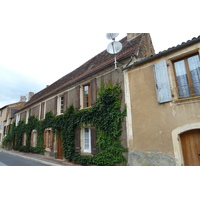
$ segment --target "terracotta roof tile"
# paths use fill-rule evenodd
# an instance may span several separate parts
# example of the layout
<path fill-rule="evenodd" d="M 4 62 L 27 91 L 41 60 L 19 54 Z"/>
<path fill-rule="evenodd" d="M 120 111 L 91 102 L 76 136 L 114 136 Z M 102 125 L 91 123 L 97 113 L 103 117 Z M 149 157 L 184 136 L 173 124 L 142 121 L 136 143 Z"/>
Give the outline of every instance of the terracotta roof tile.
<path fill-rule="evenodd" d="M 146 57 L 138 60 L 134 63 L 133 64 L 128 66 L 122 69 L 125 70 L 134 66 L 136 66 L 142 64 L 143 64 L 150 61 L 154 59 L 162 56 L 172 52 L 175 51 L 180 50 L 178 49 L 184 48 L 188 46 L 197 43 L 195 42 L 200 42 L 200 34 L 198 37 L 194 37 L 190 40 L 187 40 L 187 42 L 182 42 L 182 43 L 175 46 L 169 48 L 165 50 L 161 51 L 156 54 L 149 56 L 151 57 Z"/>

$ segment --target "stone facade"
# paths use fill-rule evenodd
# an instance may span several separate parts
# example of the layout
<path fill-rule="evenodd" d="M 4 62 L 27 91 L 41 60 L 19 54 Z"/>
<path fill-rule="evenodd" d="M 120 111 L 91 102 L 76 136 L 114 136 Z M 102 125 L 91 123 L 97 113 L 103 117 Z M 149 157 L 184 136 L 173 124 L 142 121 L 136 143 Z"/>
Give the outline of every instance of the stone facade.
<path fill-rule="evenodd" d="M 50 111 L 56 116 L 61 114 L 61 105 L 65 112 L 67 106 L 73 105 L 76 110 L 84 109 L 83 98 L 83 89 L 84 85 L 89 85 L 90 89 L 90 104 L 91 106 L 95 103 L 102 80 L 103 80 L 106 86 L 110 81 L 114 84 L 118 83 L 122 89 L 122 110 L 125 105 L 124 77 L 124 73 L 121 69 L 134 60 L 141 59 L 144 57 L 154 55 L 154 50 L 152 44 L 151 39 L 149 34 L 142 34 L 134 35 L 134 37 L 131 36 L 127 42 L 127 38 L 122 39 L 123 49 L 117 56 L 118 63 L 118 67 L 119 68 L 115 69 L 114 60 L 114 56 L 109 54 L 105 50 L 72 72 L 68 74 L 51 85 L 39 92 L 32 96 L 23 109 L 18 112 L 16 116 L 19 116 L 26 111 L 30 113 L 27 118 L 31 115 L 35 115 L 39 119 L 44 119 L 46 113 Z M 127 147 L 126 120 L 125 118 L 122 124 L 122 132 L 121 139 L 123 147 Z M 52 148 L 48 149 L 48 156 L 55 156 L 57 152 L 57 139 L 53 136 L 55 140 Z M 17 124 L 21 117 L 17 117 Z M 62 103 L 60 102 L 62 97 Z"/>

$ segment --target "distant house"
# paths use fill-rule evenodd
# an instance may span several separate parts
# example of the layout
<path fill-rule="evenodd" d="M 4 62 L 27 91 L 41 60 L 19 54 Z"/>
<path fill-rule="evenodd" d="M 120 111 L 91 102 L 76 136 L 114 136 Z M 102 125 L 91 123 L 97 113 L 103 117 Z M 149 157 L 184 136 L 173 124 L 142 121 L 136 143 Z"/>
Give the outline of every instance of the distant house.
<path fill-rule="evenodd" d="M 0 146 L 2 145 L 2 141 L 3 139 L 7 134 L 10 130 L 12 124 L 15 117 L 15 112 L 20 109 L 25 105 L 26 97 L 21 95 L 20 100 L 21 101 L 7 105 L 1 108 L 0 109 Z"/>
<path fill-rule="evenodd" d="M 90 108 L 95 104 L 98 96 L 98 90 L 100 87 L 102 80 L 107 85 L 111 80 L 113 84 L 119 83 L 122 90 L 122 109 L 125 105 L 125 100 L 124 77 L 122 69 L 123 68 L 139 59 L 150 56 L 154 54 L 154 50 L 151 39 L 150 34 L 146 33 L 136 34 L 132 33 L 128 33 L 126 37 L 121 40 L 123 47 L 122 51 L 117 54 L 117 69 L 115 69 L 114 60 L 114 56 L 109 54 L 106 50 L 100 53 L 70 73 L 64 76 L 52 84 L 37 93 L 26 103 L 24 107 L 17 112 L 16 117 L 16 125 L 18 125 L 19 121 L 23 120 L 27 123 L 30 116 L 34 116 L 39 120 L 44 120 L 47 112 L 51 111 L 54 116 L 60 116 L 65 112 L 66 108 L 73 104 L 75 110 L 82 110 Z M 96 153 L 95 148 L 96 144 L 95 127 L 89 125 L 83 124 L 80 128 L 75 130 L 75 152 L 85 155 L 91 155 Z M 64 158 L 62 150 L 63 138 L 56 134 L 50 125 L 43 130 L 44 135 L 43 142 L 43 146 L 46 152 L 46 155 L 58 158 Z M 122 124 L 121 144 L 127 148 L 126 118 Z M 37 127 L 34 127 L 32 131 L 35 132 L 35 140 L 31 139 L 31 144 L 36 144 L 37 138 Z M 30 138 L 34 138 L 32 134 Z"/>
<path fill-rule="evenodd" d="M 200 58 L 200 36 L 168 49 L 150 57 L 138 61 L 124 68 L 125 80 L 127 111 L 127 128 L 128 162 L 129 165 L 175 165 L 179 166 L 186 165 L 200 165 Z"/>

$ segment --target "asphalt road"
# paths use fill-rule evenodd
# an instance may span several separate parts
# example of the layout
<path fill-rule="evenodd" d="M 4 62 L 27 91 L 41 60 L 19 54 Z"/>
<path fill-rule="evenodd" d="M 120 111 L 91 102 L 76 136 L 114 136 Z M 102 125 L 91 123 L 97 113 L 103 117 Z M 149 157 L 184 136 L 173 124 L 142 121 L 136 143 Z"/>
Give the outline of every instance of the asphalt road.
<path fill-rule="evenodd" d="M 12 155 L 8 153 L 4 152 L 0 152 L 0 166 L 51 166 L 46 164 L 45 164 L 35 161 L 24 158 L 18 156 Z"/>

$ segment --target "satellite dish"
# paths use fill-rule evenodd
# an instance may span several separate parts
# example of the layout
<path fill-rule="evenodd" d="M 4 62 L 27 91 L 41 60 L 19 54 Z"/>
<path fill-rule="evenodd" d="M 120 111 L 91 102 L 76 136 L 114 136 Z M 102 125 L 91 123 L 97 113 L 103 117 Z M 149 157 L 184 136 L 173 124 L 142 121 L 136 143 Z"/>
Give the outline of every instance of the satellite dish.
<path fill-rule="evenodd" d="M 114 39 L 120 34 L 118 33 L 107 33 L 106 36 L 107 40 L 108 39 L 116 40 Z"/>
<path fill-rule="evenodd" d="M 111 54 L 115 54 L 119 53 L 122 49 L 122 44 L 120 42 L 114 41 L 110 43 L 107 47 L 107 52 Z"/>

